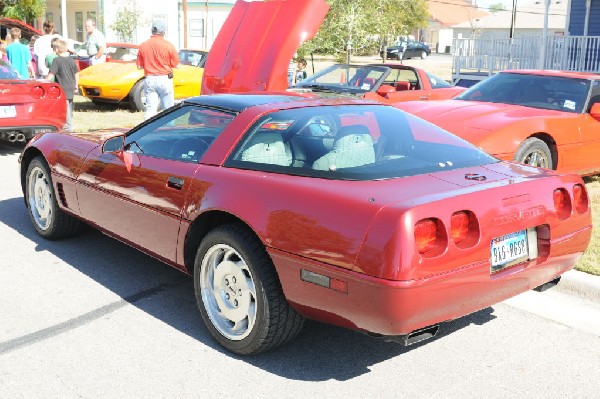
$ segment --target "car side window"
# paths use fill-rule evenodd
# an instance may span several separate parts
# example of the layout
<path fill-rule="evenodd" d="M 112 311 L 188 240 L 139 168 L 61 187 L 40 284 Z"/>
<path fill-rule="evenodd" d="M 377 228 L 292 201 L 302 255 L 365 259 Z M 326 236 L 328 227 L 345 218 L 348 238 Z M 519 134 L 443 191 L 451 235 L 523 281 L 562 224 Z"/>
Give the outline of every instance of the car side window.
<path fill-rule="evenodd" d="M 196 106 L 184 106 L 169 113 L 127 136 L 125 150 L 148 156 L 186 162 L 198 162 L 216 138 L 229 123 L 233 119 L 233 115 L 225 112 Z"/>

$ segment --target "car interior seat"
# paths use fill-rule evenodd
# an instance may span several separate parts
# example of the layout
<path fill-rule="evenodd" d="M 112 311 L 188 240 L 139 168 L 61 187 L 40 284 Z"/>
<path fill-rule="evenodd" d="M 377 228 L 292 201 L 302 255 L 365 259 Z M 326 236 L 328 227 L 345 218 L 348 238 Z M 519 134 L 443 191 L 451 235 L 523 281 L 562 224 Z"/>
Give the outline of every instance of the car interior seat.
<path fill-rule="evenodd" d="M 410 90 L 411 87 L 410 82 L 406 81 L 398 81 L 396 84 L 396 91 L 405 91 Z"/>
<path fill-rule="evenodd" d="M 240 158 L 243 161 L 276 165 L 289 166 L 292 164 L 292 157 L 290 148 L 288 144 L 284 143 L 280 133 L 271 131 L 263 132 L 260 131 L 255 133 L 245 146 Z"/>
<path fill-rule="evenodd" d="M 339 129 L 334 142 L 332 150 L 316 160 L 313 164 L 313 169 L 318 170 L 335 170 L 339 168 L 347 168 L 360 166 L 375 162 L 375 154 L 373 142 L 368 128 L 364 125 L 357 124 L 343 127 Z"/>

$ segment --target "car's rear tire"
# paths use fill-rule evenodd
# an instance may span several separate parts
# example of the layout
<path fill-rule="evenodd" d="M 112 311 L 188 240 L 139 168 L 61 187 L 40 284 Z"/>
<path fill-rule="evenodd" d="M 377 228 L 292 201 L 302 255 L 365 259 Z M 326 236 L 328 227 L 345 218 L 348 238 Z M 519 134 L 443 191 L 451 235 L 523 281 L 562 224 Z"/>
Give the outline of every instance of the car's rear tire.
<path fill-rule="evenodd" d="M 135 83 L 129 94 L 129 102 L 130 106 L 133 111 L 145 111 L 144 80 L 142 79 Z"/>
<path fill-rule="evenodd" d="M 555 166 L 551 151 L 548 146 L 543 140 L 533 137 L 527 139 L 521 144 L 514 157 L 515 161 L 533 166 L 549 169 L 554 169 Z"/>
<path fill-rule="evenodd" d="M 225 348 L 235 353 L 243 355 L 256 354 L 280 345 L 295 337 L 300 332 L 305 319 L 290 307 L 283 293 L 277 274 L 270 258 L 260 240 L 246 227 L 236 224 L 230 224 L 219 227 L 208 233 L 199 246 L 194 265 L 194 285 L 197 302 L 203 319 L 211 335 Z"/>
<path fill-rule="evenodd" d="M 47 239 L 57 239 L 71 237 L 80 231 L 83 226 L 83 222 L 64 212 L 60 208 L 57 201 L 49 168 L 47 164 L 43 158 L 38 156 L 32 160 L 28 166 L 26 177 L 26 184 L 25 197 L 31 221 L 38 234 Z"/>
<path fill-rule="evenodd" d="M 428 55 L 426 51 L 422 51 L 420 55 L 421 60 L 422 59 L 426 59 Z"/>

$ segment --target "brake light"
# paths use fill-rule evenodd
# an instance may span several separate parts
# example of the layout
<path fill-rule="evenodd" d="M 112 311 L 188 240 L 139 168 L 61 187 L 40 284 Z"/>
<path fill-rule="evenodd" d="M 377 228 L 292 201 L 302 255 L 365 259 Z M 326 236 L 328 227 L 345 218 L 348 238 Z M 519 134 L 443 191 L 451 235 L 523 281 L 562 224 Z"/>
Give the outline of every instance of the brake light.
<path fill-rule="evenodd" d="M 587 211 L 589 206 L 589 202 L 586 188 L 580 184 L 576 184 L 573 188 L 574 205 L 577 212 L 581 214 Z"/>
<path fill-rule="evenodd" d="M 435 247 L 436 241 L 438 234 L 438 230 L 436 221 L 430 218 L 428 219 L 424 219 L 420 221 L 415 225 L 414 230 L 415 241 L 418 253 L 423 254 L 431 250 Z"/>
<path fill-rule="evenodd" d="M 569 217 L 571 213 L 571 205 L 570 198 L 567 192 L 564 188 L 554 190 L 553 195 L 554 204 L 556 213 L 559 219 L 563 220 Z"/>
<path fill-rule="evenodd" d="M 468 237 L 469 229 L 469 214 L 465 211 L 460 211 L 452 214 L 451 219 L 451 235 L 454 242 L 457 245 L 464 241 Z"/>
<path fill-rule="evenodd" d="M 40 86 L 35 86 L 31 89 L 30 94 L 34 99 L 41 99 L 44 95 L 45 94 L 44 89 Z"/>
<path fill-rule="evenodd" d="M 47 94 L 48 92 L 48 97 L 52 99 L 56 99 L 60 98 L 61 92 L 60 88 L 57 86 L 52 86 L 48 89 Z"/>

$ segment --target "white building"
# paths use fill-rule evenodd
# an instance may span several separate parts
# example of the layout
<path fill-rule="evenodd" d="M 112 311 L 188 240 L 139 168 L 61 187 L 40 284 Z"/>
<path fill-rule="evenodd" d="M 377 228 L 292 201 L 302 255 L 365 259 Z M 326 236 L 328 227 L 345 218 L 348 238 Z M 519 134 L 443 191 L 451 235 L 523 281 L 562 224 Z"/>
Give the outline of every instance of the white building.
<path fill-rule="evenodd" d="M 122 41 L 111 27 L 114 23 L 119 9 L 132 6 L 136 1 L 143 13 L 141 21 L 134 33 L 133 43 L 140 43 L 148 38 L 151 34 L 151 24 L 153 20 L 161 19 L 166 21 L 167 27 L 165 38 L 170 41 L 178 48 L 210 49 L 220 29 L 234 4 L 235 0 L 202 1 L 184 0 L 169 0 L 155 1 L 133 0 L 46 0 L 46 19 L 54 22 L 58 32 L 69 38 L 83 42 L 86 38 L 85 23 L 87 19 L 93 19 L 97 21 L 97 27 L 105 34 L 107 41 L 112 42 Z"/>
<path fill-rule="evenodd" d="M 470 22 L 461 23 L 452 26 L 455 38 L 491 38 L 500 39 L 509 38 L 510 34 L 512 15 L 512 10 L 506 10 L 493 13 Z M 523 37 L 542 36 L 544 24 L 545 10 L 545 0 L 538 0 L 522 5 L 518 4 L 514 26 L 514 38 Z M 548 19 L 548 35 L 564 35 L 566 29 L 567 13 L 569 2 L 568 0 L 551 0 L 549 8 Z"/>

